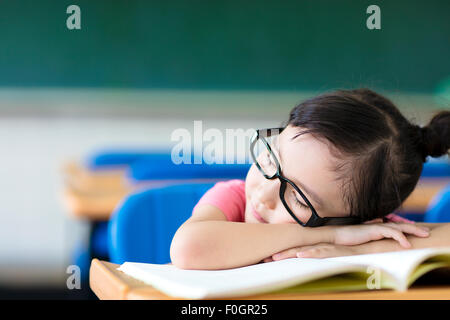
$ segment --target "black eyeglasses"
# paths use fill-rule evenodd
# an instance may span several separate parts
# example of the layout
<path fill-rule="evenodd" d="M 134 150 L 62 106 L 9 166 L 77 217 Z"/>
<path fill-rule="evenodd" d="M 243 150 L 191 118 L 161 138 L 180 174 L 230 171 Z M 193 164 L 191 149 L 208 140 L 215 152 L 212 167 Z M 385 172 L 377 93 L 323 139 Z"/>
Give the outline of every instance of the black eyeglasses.
<path fill-rule="evenodd" d="M 285 128 L 273 128 L 269 129 L 260 129 L 255 132 L 250 141 L 250 152 L 256 166 L 266 179 L 273 179 L 278 178 L 281 182 L 279 194 L 281 201 L 288 212 L 297 223 L 305 227 L 316 227 L 324 225 L 331 225 L 354 224 L 359 222 L 359 219 L 354 217 L 320 217 L 310 202 L 298 186 L 290 180 L 283 176 L 281 172 L 281 167 L 277 158 L 273 152 L 271 147 L 266 138 L 274 136 L 282 132 Z M 303 208 L 309 208 L 311 212 L 311 216 L 305 221 L 301 221 L 294 212 L 298 212 Z M 306 202 L 307 206 L 300 202 L 300 198 Z"/>

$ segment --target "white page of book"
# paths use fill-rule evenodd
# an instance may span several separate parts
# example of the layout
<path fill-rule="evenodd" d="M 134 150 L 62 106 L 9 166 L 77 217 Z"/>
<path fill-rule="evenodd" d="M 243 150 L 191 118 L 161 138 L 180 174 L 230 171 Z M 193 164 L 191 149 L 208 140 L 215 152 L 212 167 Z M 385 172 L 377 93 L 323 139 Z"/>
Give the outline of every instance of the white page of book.
<path fill-rule="evenodd" d="M 419 264 L 430 257 L 439 254 L 450 254 L 450 248 L 426 248 L 424 249 L 419 249 L 371 254 L 349 256 L 332 258 L 329 258 L 325 260 L 340 262 L 355 264 L 360 264 L 380 269 L 392 276 L 395 280 L 397 284 L 397 290 L 407 290 L 408 278 L 410 275 Z"/>
<path fill-rule="evenodd" d="M 163 265 L 125 262 L 118 269 L 131 276 L 142 281 L 171 296 L 194 299 L 221 297 L 242 296 L 272 291 L 324 277 L 337 274 L 356 271 L 365 272 L 365 268 L 360 266 L 324 259 L 310 259 L 294 258 L 274 262 L 258 264 L 240 268 L 221 270 L 184 270 L 171 265 Z"/>

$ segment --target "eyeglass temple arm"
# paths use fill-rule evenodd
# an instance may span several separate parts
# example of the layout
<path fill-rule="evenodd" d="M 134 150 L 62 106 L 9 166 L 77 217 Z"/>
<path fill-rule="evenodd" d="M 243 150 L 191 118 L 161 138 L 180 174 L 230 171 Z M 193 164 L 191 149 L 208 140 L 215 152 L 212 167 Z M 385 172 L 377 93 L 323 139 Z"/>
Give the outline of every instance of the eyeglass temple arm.
<path fill-rule="evenodd" d="M 280 134 L 285 128 L 283 127 L 275 127 L 277 128 L 272 128 L 262 129 L 256 130 L 259 136 L 266 137 L 271 137 L 271 136 Z"/>

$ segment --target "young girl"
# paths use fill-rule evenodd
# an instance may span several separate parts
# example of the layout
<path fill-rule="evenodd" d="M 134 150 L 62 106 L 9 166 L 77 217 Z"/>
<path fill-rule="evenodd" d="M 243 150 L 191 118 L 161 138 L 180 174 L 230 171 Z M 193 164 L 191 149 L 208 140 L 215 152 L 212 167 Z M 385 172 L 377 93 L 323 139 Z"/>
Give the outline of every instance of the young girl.
<path fill-rule="evenodd" d="M 254 160 L 245 181 L 235 180 L 218 183 L 205 194 L 194 208 L 192 216 L 176 232 L 171 245 L 171 260 L 176 267 L 191 269 L 225 269 L 292 257 L 321 257 L 405 249 L 429 245 L 450 245 L 449 226 L 415 224 L 392 214 L 412 192 L 417 183 L 427 156 L 438 157 L 447 153 L 450 147 L 450 111 L 443 111 L 435 115 L 427 126 L 419 127 L 405 119 L 391 101 L 368 89 L 340 90 L 315 97 L 300 104 L 293 109 L 285 126 L 271 130 L 257 130 L 251 142 L 251 154 Z"/>

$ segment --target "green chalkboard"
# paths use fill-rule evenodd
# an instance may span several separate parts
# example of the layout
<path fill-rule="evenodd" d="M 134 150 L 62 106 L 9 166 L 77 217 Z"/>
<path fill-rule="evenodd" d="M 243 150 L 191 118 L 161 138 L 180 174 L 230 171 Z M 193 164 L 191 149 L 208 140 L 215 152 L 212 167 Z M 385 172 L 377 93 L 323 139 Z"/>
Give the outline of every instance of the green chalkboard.
<path fill-rule="evenodd" d="M 340 87 L 370 86 L 376 88 L 432 93 L 450 74 L 450 20 L 448 16 L 450 5 L 449 0 L 407 1 L 375 1 L 335 0 L 298 1 L 229 0 L 223 1 L 175 0 L 161 1 L 38 0 L 0 1 L 0 86 L 34 86 L 209 89 L 279 90 L 313 90 Z M 66 25 L 66 9 L 73 3 L 81 8 L 81 30 L 69 30 Z M 381 30 L 370 30 L 366 27 L 367 7 L 375 3 L 381 8 Z"/>

